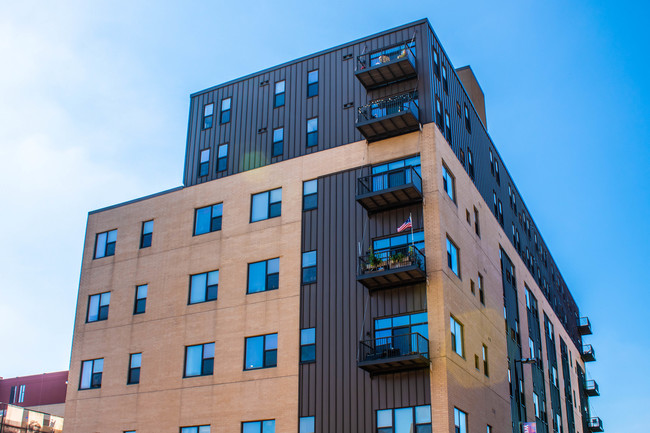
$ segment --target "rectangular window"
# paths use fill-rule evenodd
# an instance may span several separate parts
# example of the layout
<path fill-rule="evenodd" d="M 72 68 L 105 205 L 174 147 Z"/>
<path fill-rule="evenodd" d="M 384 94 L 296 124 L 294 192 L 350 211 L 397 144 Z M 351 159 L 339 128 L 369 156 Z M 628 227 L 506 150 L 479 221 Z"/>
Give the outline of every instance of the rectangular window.
<path fill-rule="evenodd" d="M 378 433 L 431 433 L 431 409 L 429 404 L 424 406 L 408 407 L 395 409 L 377 410 L 376 414 L 377 428 Z"/>
<path fill-rule="evenodd" d="M 318 117 L 307 120 L 307 147 L 317 146 L 318 142 Z"/>
<path fill-rule="evenodd" d="M 207 233 L 221 230 L 222 224 L 223 203 L 216 204 L 196 209 L 195 213 L 194 236 L 201 235 Z"/>
<path fill-rule="evenodd" d="M 300 353 L 300 363 L 306 363 L 315 362 L 315 352 L 316 348 L 315 339 L 315 328 L 307 328 L 301 330 Z"/>
<path fill-rule="evenodd" d="M 503 227 L 504 223 L 502 205 L 500 198 L 498 201 L 498 217 L 500 225 Z"/>
<path fill-rule="evenodd" d="M 492 426 L 488 425 L 486 427 L 486 433 L 492 433 Z"/>
<path fill-rule="evenodd" d="M 96 259 L 109 256 L 113 256 L 115 253 L 117 233 L 117 229 L 97 234 L 96 237 L 96 244 L 94 258 Z"/>
<path fill-rule="evenodd" d="M 210 433 L 210 425 L 204 425 L 200 426 L 182 427 L 181 426 L 180 433 Z"/>
<path fill-rule="evenodd" d="M 455 433 L 467 433 L 467 414 L 458 408 L 454 408 L 454 417 Z"/>
<path fill-rule="evenodd" d="M 282 156 L 283 152 L 283 143 L 284 137 L 283 128 L 274 129 L 273 134 L 272 153 L 272 157 Z"/>
<path fill-rule="evenodd" d="M 211 149 L 203 149 L 205 150 L 201 150 L 200 154 L 199 171 L 199 176 L 207 176 L 209 173 L 210 150 Z"/>
<path fill-rule="evenodd" d="M 20 385 L 18 395 L 18 403 L 23 403 L 24 401 L 26 385 Z"/>
<path fill-rule="evenodd" d="M 539 419 L 540 417 L 539 400 L 538 396 L 534 391 L 533 393 L 533 400 L 535 417 Z"/>
<path fill-rule="evenodd" d="M 480 237 L 480 231 L 479 212 L 478 210 L 475 206 L 474 208 L 474 227 L 476 235 Z"/>
<path fill-rule="evenodd" d="M 285 81 L 283 80 L 275 83 L 274 104 L 274 108 L 280 107 L 285 105 Z"/>
<path fill-rule="evenodd" d="M 447 71 L 447 66 L 445 65 L 443 65 L 442 70 L 442 76 L 443 88 L 446 94 L 448 92 L 448 88 Z"/>
<path fill-rule="evenodd" d="M 466 129 L 471 135 L 471 126 L 469 114 L 469 110 L 467 104 L 464 104 L 464 116 Z"/>
<path fill-rule="evenodd" d="M 488 349 L 487 347 L 484 343 L 482 346 L 482 358 L 483 362 L 484 376 L 489 377 L 488 355 Z"/>
<path fill-rule="evenodd" d="M 311 416 L 307 416 L 309 417 L 300 417 L 299 424 L 299 433 L 314 433 L 315 431 L 315 417 Z"/>
<path fill-rule="evenodd" d="M 309 98 L 318 95 L 319 85 L 318 70 L 315 70 L 308 72 L 308 76 L 307 97 Z"/>
<path fill-rule="evenodd" d="M 211 341 L 211 343 L 202 344 L 185 347 L 185 361 L 184 378 L 191 377 L 209 375 L 213 374 L 214 363 L 215 343 Z"/>
<path fill-rule="evenodd" d="M 306 181 L 303 184 L 303 211 L 311 210 L 317 208 L 318 200 L 318 182 L 315 178 L 314 180 Z"/>
<path fill-rule="evenodd" d="M 310 284 L 316 282 L 317 274 L 317 253 L 314 249 L 314 251 L 304 252 L 302 255 L 302 284 Z"/>
<path fill-rule="evenodd" d="M 484 285 L 483 282 L 483 277 L 479 272 L 478 277 L 478 282 L 479 298 L 482 305 L 485 305 Z"/>
<path fill-rule="evenodd" d="M 10 392 L 9 403 L 11 404 L 15 404 L 17 399 L 17 386 L 13 386 L 10 388 Z"/>
<path fill-rule="evenodd" d="M 247 292 L 248 294 L 272 290 L 279 289 L 279 258 L 275 258 L 267 260 L 248 264 L 248 287 Z"/>
<path fill-rule="evenodd" d="M 81 390 L 85 389 L 100 388 L 101 386 L 104 358 L 82 361 L 80 384 L 79 389 Z"/>
<path fill-rule="evenodd" d="M 226 171 L 228 166 L 228 144 L 222 144 L 218 146 L 217 157 L 217 172 Z"/>
<path fill-rule="evenodd" d="M 203 123 L 203 129 L 208 129 L 212 127 L 213 121 L 214 103 L 210 103 L 205 105 L 204 104 Z"/>
<path fill-rule="evenodd" d="M 495 159 L 494 163 L 495 175 L 497 183 L 497 185 L 500 185 L 500 180 L 499 165 L 498 160 Z"/>
<path fill-rule="evenodd" d="M 451 130 L 450 121 L 450 116 L 447 110 L 445 110 L 445 136 L 447 140 L 450 145 L 452 144 Z M 462 163 L 464 164 L 464 158 L 461 159 L 463 159 Z"/>
<path fill-rule="evenodd" d="M 255 222 L 281 216 L 282 187 L 276 189 L 252 195 L 251 218 L 251 222 Z"/>
<path fill-rule="evenodd" d="M 450 316 L 451 338 L 452 346 L 452 350 L 460 356 L 464 358 L 463 339 L 463 326 L 452 316 Z"/>
<path fill-rule="evenodd" d="M 93 322 L 107 320 L 108 316 L 110 299 L 110 292 L 105 292 L 103 293 L 89 296 L 89 299 L 87 315 L 87 322 Z"/>
<path fill-rule="evenodd" d="M 244 370 L 248 370 L 275 367 L 277 366 L 277 333 L 270 334 L 246 338 L 245 351 L 246 349 Z"/>
<path fill-rule="evenodd" d="M 448 267 L 460 278 L 459 263 L 459 254 L 457 246 L 447 236 L 447 255 Z"/>
<path fill-rule="evenodd" d="M 434 71 L 437 78 L 440 79 L 440 66 L 439 55 L 436 49 L 434 47 L 433 49 Z"/>
<path fill-rule="evenodd" d="M 491 174 L 494 176 L 494 160 L 493 156 L 492 149 L 489 149 L 489 158 Z"/>
<path fill-rule="evenodd" d="M 142 353 L 135 353 L 130 355 L 129 369 L 128 374 L 127 381 L 127 385 L 134 384 L 139 384 L 140 380 L 140 374 Z"/>
<path fill-rule="evenodd" d="M 142 230 L 140 246 L 141 249 L 150 247 L 152 245 L 152 241 L 153 227 L 154 223 L 152 219 L 151 221 L 146 221 L 142 223 Z"/>
<path fill-rule="evenodd" d="M 192 275 L 190 278 L 190 288 L 188 304 L 192 304 L 205 302 L 217 299 L 218 293 L 219 271 L 215 270 L 210 272 Z"/>
<path fill-rule="evenodd" d="M 443 162 L 442 169 L 443 188 L 451 200 L 455 202 L 455 178 Z"/>
<path fill-rule="evenodd" d="M 134 313 L 132 314 L 141 314 L 145 312 L 146 308 L 146 304 L 148 288 L 148 284 L 136 286 L 135 296 Z"/>
<path fill-rule="evenodd" d="M 468 147 L 467 151 L 468 157 L 468 173 L 471 179 L 474 180 L 474 171 L 473 156 L 471 151 Z"/>
<path fill-rule="evenodd" d="M 275 433 L 275 420 L 261 420 L 263 421 L 242 422 L 242 433 Z"/>
<path fill-rule="evenodd" d="M 222 99 L 221 104 L 221 116 L 220 123 L 223 124 L 230 122 L 231 116 L 231 104 L 232 98 L 228 98 Z"/>
<path fill-rule="evenodd" d="M 436 96 L 435 99 L 436 122 L 437 125 L 442 132 L 444 132 L 444 128 L 442 111 L 441 102 L 438 96 Z"/>

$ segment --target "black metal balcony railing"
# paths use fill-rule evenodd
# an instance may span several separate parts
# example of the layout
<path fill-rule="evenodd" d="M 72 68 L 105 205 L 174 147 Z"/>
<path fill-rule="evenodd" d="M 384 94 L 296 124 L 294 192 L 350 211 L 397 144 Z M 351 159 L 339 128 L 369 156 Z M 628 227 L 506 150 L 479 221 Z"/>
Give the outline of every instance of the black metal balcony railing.
<path fill-rule="evenodd" d="M 419 333 L 408 333 L 410 334 L 397 335 L 389 337 L 383 337 L 369 340 L 361 341 L 359 349 L 359 367 L 372 373 L 383 373 L 399 371 L 411 369 L 423 368 L 429 366 L 429 341 Z"/>
<path fill-rule="evenodd" d="M 406 245 L 376 252 L 372 252 L 367 255 L 359 257 L 359 263 L 357 280 L 371 290 L 394 287 L 399 285 L 412 284 L 426 280 L 425 260 L 425 256 L 417 247 L 410 245 Z"/>
<path fill-rule="evenodd" d="M 599 417 L 591 417 L 588 423 L 589 430 L 592 432 L 602 432 L 605 430 L 604 429 L 602 421 Z"/>
<path fill-rule="evenodd" d="M 416 61 L 416 57 L 412 48 L 406 43 L 399 45 L 374 51 L 358 56 L 356 66 L 355 75 L 366 89 L 369 90 L 393 83 L 417 77 Z"/>
<path fill-rule="evenodd" d="M 367 210 L 371 212 L 388 209 L 422 201 L 422 180 L 420 176 L 414 168 L 410 166 L 396 169 L 359 178 L 357 185 L 357 195 L 356 200 Z"/>
<path fill-rule="evenodd" d="M 591 335 L 592 333 L 591 325 L 588 317 L 580 317 L 578 321 L 578 330 L 581 335 Z"/>
<path fill-rule="evenodd" d="M 415 94 L 412 92 L 395 96 L 377 100 L 358 108 L 358 113 L 356 127 L 369 142 L 380 140 L 410 132 L 420 130 L 418 101 Z"/>
<path fill-rule="evenodd" d="M 584 386 L 585 392 L 586 394 L 591 397 L 595 396 L 599 396 L 599 389 L 598 385 L 595 380 L 587 380 L 585 383 L 585 388 Z"/>
<path fill-rule="evenodd" d="M 584 362 L 590 362 L 595 361 L 595 351 L 591 345 L 589 344 L 584 344 L 582 347 L 582 358 Z"/>

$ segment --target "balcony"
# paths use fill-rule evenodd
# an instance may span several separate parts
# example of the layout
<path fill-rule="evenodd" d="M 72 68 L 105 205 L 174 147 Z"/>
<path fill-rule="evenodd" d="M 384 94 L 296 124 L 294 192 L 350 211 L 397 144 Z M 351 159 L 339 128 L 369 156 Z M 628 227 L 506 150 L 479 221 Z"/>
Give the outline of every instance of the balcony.
<path fill-rule="evenodd" d="M 603 432 L 604 430 L 602 420 L 598 417 L 591 417 L 588 423 L 589 431 L 592 432 Z"/>
<path fill-rule="evenodd" d="M 366 139 L 369 142 L 377 141 L 415 131 L 420 130 L 419 115 L 419 109 L 417 99 L 414 93 L 409 93 L 373 101 L 369 104 L 359 107 L 356 125 L 357 128 Z"/>
<path fill-rule="evenodd" d="M 591 325 L 588 317 L 580 317 L 578 321 L 578 332 L 582 335 L 591 335 L 592 333 Z"/>
<path fill-rule="evenodd" d="M 412 48 L 405 44 L 361 55 L 357 57 L 357 62 L 355 76 L 368 91 L 385 85 L 417 77 L 416 62 L 416 58 Z"/>
<path fill-rule="evenodd" d="M 599 396 L 599 389 L 598 385 L 595 380 L 589 380 L 585 382 L 585 386 L 584 389 L 586 394 L 591 397 Z"/>
<path fill-rule="evenodd" d="M 356 201 L 360 203 L 368 212 L 376 212 L 406 205 L 422 201 L 422 180 L 420 176 L 413 167 L 409 166 L 367 176 L 362 177 L 358 179 Z"/>
<path fill-rule="evenodd" d="M 371 291 L 421 282 L 426 281 L 425 261 L 425 257 L 423 253 L 414 246 L 399 246 L 366 255 L 359 257 L 358 268 L 357 281 L 361 283 Z"/>
<path fill-rule="evenodd" d="M 586 344 L 582 346 L 582 351 L 581 355 L 584 362 L 592 362 L 596 360 L 595 356 L 595 352 L 593 348 L 590 344 Z"/>
<path fill-rule="evenodd" d="M 371 373 L 371 375 L 423 368 L 427 368 L 430 362 L 429 357 L 429 343 L 427 339 L 418 333 L 408 333 L 410 334 L 397 335 L 389 337 L 384 337 L 360 342 L 360 348 L 358 366 L 363 369 Z"/>

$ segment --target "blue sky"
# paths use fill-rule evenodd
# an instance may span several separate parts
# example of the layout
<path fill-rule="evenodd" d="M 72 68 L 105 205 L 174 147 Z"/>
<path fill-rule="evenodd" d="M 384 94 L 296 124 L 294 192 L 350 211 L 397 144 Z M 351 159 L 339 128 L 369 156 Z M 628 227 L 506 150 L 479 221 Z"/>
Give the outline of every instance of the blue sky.
<path fill-rule="evenodd" d="M 0 3 L 0 172 L 2 213 L 0 217 L 0 327 L 3 331 L 0 376 L 7 377 L 67 369 L 87 211 L 179 185 L 181 181 L 190 93 L 310 53 L 425 17 L 429 19 L 456 68 L 470 63 L 486 95 L 488 129 L 582 311 L 591 318 L 595 334 L 586 340 L 595 346 L 598 362 L 588 365 L 589 375 L 599 381 L 602 397 L 592 399 L 592 410 L 604 420 L 607 432 L 643 431 L 647 427 L 641 416 L 649 405 L 650 376 L 644 367 L 650 354 L 646 315 L 650 300 L 644 277 L 648 268 L 650 236 L 646 220 L 650 212 L 649 108 L 647 6 L 646 2 L 564 1 L 531 2 L 511 1 L 486 2 L 388 1 L 165 2 L 85 1 L 40 2 L 28 1 Z"/>

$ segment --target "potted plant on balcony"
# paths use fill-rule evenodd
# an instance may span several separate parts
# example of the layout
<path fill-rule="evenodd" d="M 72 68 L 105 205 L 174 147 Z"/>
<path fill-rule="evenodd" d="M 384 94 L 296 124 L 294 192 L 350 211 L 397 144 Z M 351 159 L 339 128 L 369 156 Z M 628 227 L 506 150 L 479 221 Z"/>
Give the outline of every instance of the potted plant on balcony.
<path fill-rule="evenodd" d="M 377 270 L 381 262 L 380 258 L 375 255 L 372 246 L 369 250 L 368 260 L 366 264 L 366 270 Z"/>
<path fill-rule="evenodd" d="M 407 257 L 404 253 L 400 252 L 397 252 L 392 255 L 391 254 L 390 260 L 391 266 L 394 265 L 397 267 L 402 266 L 404 261 Z"/>

